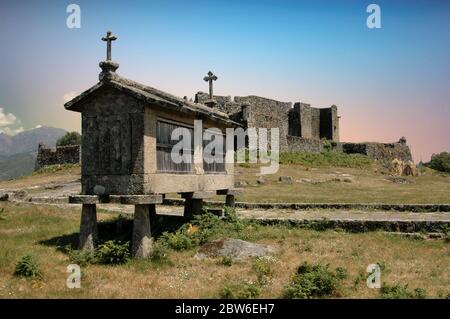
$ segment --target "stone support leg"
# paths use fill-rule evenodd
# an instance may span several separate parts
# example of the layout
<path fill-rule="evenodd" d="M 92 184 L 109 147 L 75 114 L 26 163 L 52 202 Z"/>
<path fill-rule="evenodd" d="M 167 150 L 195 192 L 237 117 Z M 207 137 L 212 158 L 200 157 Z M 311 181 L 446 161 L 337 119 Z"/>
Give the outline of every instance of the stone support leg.
<path fill-rule="evenodd" d="M 203 213 L 203 199 L 193 198 L 186 198 L 185 200 L 184 213 L 184 217 L 187 219 L 191 219 L 194 215 Z"/>
<path fill-rule="evenodd" d="M 153 250 L 153 239 L 151 235 L 151 213 L 152 215 L 152 220 L 154 221 L 155 204 L 136 204 L 135 207 L 133 228 L 132 243 L 132 254 L 134 258 L 145 258 L 149 257 Z"/>
<path fill-rule="evenodd" d="M 235 196 L 233 195 L 228 195 L 230 194 L 226 195 L 225 206 L 229 207 L 230 208 L 235 208 Z"/>
<path fill-rule="evenodd" d="M 80 227 L 79 242 L 79 249 L 94 251 L 96 243 L 97 243 L 98 239 L 97 216 L 96 211 L 96 204 L 83 204 L 82 207 Z"/>

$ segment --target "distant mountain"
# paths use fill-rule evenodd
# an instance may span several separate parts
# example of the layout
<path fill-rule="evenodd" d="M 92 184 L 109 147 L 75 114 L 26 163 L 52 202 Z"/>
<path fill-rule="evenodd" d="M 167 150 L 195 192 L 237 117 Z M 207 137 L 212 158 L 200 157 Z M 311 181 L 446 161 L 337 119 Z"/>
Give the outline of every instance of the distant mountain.
<path fill-rule="evenodd" d="M 0 155 L 7 156 L 24 153 L 35 152 L 37 151 L 38 144 L 41 142 L 50 147 L 55 147 L 57 139 L 63 136 L 67 131 L 63 129 L 43 126 L 38 128 L 27 130 L 16 135 L 12 136 L 2 133 L 0 133 Z"/>
<path fill-rule="evenodd" d="M 13 136 L 10 136 L 0 132 L 0 180 L 6 180 L 15 178 L 29 174 L 34 170 L 38 145 L 41 142 L 50 147 L 56 147 L 56 141 L 67 132 L 63 129 L 43 126 L 38 128 L 28 130 Z"/>
<path fill-rule="evenodd" d="M 32 152 L 28 153 L 24 153 L 7 156 L 0 156 L 0 180 L 7 180 L 14 179 L 21 176 L 31 174 L 34 169 L 36 158 L 36 153 Z"/>

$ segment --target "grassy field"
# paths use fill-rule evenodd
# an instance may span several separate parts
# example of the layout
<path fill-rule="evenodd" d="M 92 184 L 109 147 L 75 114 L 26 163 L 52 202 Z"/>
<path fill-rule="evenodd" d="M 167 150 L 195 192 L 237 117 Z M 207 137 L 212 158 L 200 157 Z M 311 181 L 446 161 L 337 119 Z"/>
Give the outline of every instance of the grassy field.
<path fill-rule="evenodd" d="M 314 203 L 399 203 L 405 204 L 434 203 L 450 203 L 450 175 L 428 171 L 423 176 L 394 178 L 388 174 L 387 170 L 375 165 L 362 168 L 317 166 L 313 167 L 292 164 L 290 165 L 282 164 L 277 174 L 267 176 L 265 184 L 257 184 L 259 168 L 255 166 L 236 167 L 236 181 L 244 181 L 248 183 L 242 196 L 237 197 L 238 201 L 259 202 L 291 202 Z M 278 182 L 279 176 L 292 176 L 293 184 L 286 184 Z"/>
<path fill-rule="evenodd" d="M 352 155 L 327 153 L 321 154 L 300 154 L 290 153 L 282 154 L 280 168 L 276 174 L 266 176 L 264 185 L 257 182 L 259 171 L 259 166 L 252 164 L 239 164 L 235 165 L 236 181 L 246 181 L 243 195 L 237 197 L 237 201 L 260 202 L 334 203 L 381 203 L 404 204 L 450 204 L 450 175 L 427 169 L 421 176 L 393 177 L 383 165 L 375 163 L 363 155 Z M 9 181 L 0 182 L 0 189 L 15 188 L 27 188 L 52 183 L 62 183 L 75 180 L 80 178 L 80 166 L 67 165 L 45 168 L 32 175 Z M 279 183 L 279 176 L 292 176 L 292 184 Z M 29 192 L 38 193 L 40 188 L 28 189 Z M 178 194 L 170 194 L 169 197 L 176 197 Z M 215 199 L 223 200 L 222 196 Z"/>
<path fill-rule="evenodd" d="M 215 237 L 227 236 L 272 245 L 280 250 L 263 269 L 255 266 L 255 259 L 239 262 L 232 262 L 215 259 L 198 260 L 193 257 L 198 250 L 196 246 L 183 251 L 167 250 L 168 261 L 135 260 L 116 266 L 90 264 L 82 267 L 81 289 L 66 289 L 66 267 L 70 263 L 69 256 L 61 248 L 77 243 L 80 213 L 78 208 L 59 208 L 39 205 L 2 203 L 0 209 L 0 298 L 161 298 L 217 298 L 237 285 L 256 285 L 262 272 L 265 278 L 264 283 L 258 285 L 258 297 L 280 298 L 296 269 L 302 262 L 329 264 L 331 269 L 339 267 L 347 274 L 340 284 L 334 297 L 363 298 L 377 298 L 381 295 L 379 289 L 368 289 L 365 284 L 366 268 L 369 264 L 378 263 L 382 266 L 382 282 L 388 285 L 407 284 L 409 289 L 422 288 L 428 297 L 443 297 L 450 293 L 450 275 L 448 268 L 450 261 L 450 244 L 443 239 L 427 240 L 414 240 L 378 232 L 354 234 L 337 231 L 318 231 L 281 226 L 264 226 L 245 223 L 242 228 L 216 234 Z M 37 261 L 42 272 L 42 278 L 34 279 L 19 278 L 14 275 L 16 262 L 24 255 L 31 253 Z M 106 225 L 118 215 L 100 211 L 98 218 Z"/>

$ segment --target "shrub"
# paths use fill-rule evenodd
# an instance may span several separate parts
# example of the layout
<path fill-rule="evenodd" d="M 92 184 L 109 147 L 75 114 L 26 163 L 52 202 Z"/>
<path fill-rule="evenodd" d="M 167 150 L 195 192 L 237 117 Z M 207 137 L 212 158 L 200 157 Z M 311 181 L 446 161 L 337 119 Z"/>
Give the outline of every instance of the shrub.
<path fill-rule="evenodd" d="M 220 298 L 225 299 L 248 299 L 257 298 L 261 292 L 261 288 L 257 285 L 253 283 L 249 282 L 247 283 L 229 283 L 224 286 L 221 290 L 219 294 Z"/>
<path fill-rule="evenodd" d="M 174 233 L 166 232 L 163 233 L 160 239 L 161 242 L 166 245 L 170 248 L 176 250 L 186 250 L 191 248 L 195 245 L 194 244 L 192 240 L 189 236 L 185 234 L 184 229 L 186 228 L 182 227 Z"/>
<path fill-rule="evenodd" d="M 331 141 L 326 139 L 323 139 L 322 141 L 324 150 L 327 152 L 330 152 L 331 151 L 333 146 L 332 145 Z"/>
<path fill-rule="evenodd" d="M 153 244 L 153 250 L 150 256 L 150 260 L 153 262 L 158 263 L 164 263 L 169 261 L 167 255 L 167 249 L 165 245 L 157 242 Z"/>
<path fill-rule="evenodd" d="M 42 277 L 42 274 L 38 263 L 34 258 L 32 255 L 27 254 L 22 257 L 16 264 L 14 275 L 20 277 L 28 277 L 26 278 L 35 277 Z"/>
<path fill-rule="evenodd" d="M 232 257 L 226 256 L 222 257 L 219 261 L 218 264 L 228 267 L 232 266 L 233 262 L 233 261 Z"/>
<path fill-rule="evenodd" d="M 264 285 L 267 283 L 267 279 L 273 276 L 273 271 L 271 267 L 271 260 L 267 258 L 256 258 L 253 262 L 252 264 L 252 268 L 255 272 L 257 274 L 257 278 L 258 282 L 260 285 Z"/>
<path fill-rule="evenodd" d="M 433 154 L 430 161 L 424 165 L 435 170 L 443 172 L 450 173 L 450 153 L 446 152 L 442 152 L 439 154 Z"/>
<path fill-rule="evenodd" d="M 337 267 L 335 271 L 336 271 L 336 275 L 339 280 L 342 280 L 347 278 L 348 277 L 348 273 L 346 269 L 342 267 Z"/>
<path fill-rule="evenodd" d="M 301 299 L 310 298 L 317 298 L 331 296 L 335 295 L 337 292 L 338 286 L 341 279 L 339 274 L 331 272 L 328 265 L 324 266 L 320 264 L 311 265 L 305 262 L 298 267 L 297 271 L 294 275 L 292 281 L 285 289 L 284 298 L 303 298 Z M 343 272 L 341 270 L 337 272 Z"/>
<path fill-rule="evenodd" d="M 396 284 L 392 286 L 391 286 L 384 284 L 383 285 L 380 291 L 381 297 L 384 299 L 422 299 L 426 298 L 426 292 L 425 290 L 421 288 L 417 288 L 413 291 L 408 290 L 408 285 L 404 285 Z"/>
<path fill-rule="evenodd" d="M 122 243 L 119 241 L 110 240 L 99 246 L 95 254 L 96 261 L 101 264 L 109 264 L 113 265 L 120 264 L 127 262 L 130 258 L 129 246 L 129 242 Z"/>
<path fill-rule="evenodd" d="M 67 132 L 66 134 L 57 140 L 56 145 L 59 146 L 77 145 L 81 145 L 81 135 L 77 132 Z"/>
<path fill-rule="evenodd" d="M 80 265 L 85 265 L 89 264 L 94 263 L 96 262 L 95 257 L 95 253 L 85 250 L 76 250 L 68 249 L 67 252 L 69 256 L 70 261 L 75 264 Z"/>

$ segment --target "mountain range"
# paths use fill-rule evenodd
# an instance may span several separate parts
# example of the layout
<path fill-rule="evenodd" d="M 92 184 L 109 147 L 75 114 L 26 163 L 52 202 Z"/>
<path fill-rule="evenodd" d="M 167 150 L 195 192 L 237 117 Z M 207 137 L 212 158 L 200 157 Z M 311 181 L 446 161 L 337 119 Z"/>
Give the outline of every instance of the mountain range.
<path fill-rule="evenodd" d="M 56 141 L 66 133 L 65 129 L 43 126 L 24 131 L 13 136 L 8 135 L 4 133 L 0 133 L 0 180 L 6 180 L 29 174 L 33 171 L 37 152 L 38 144 L 41 142 L 50 147 L 55 147 Z"/>

